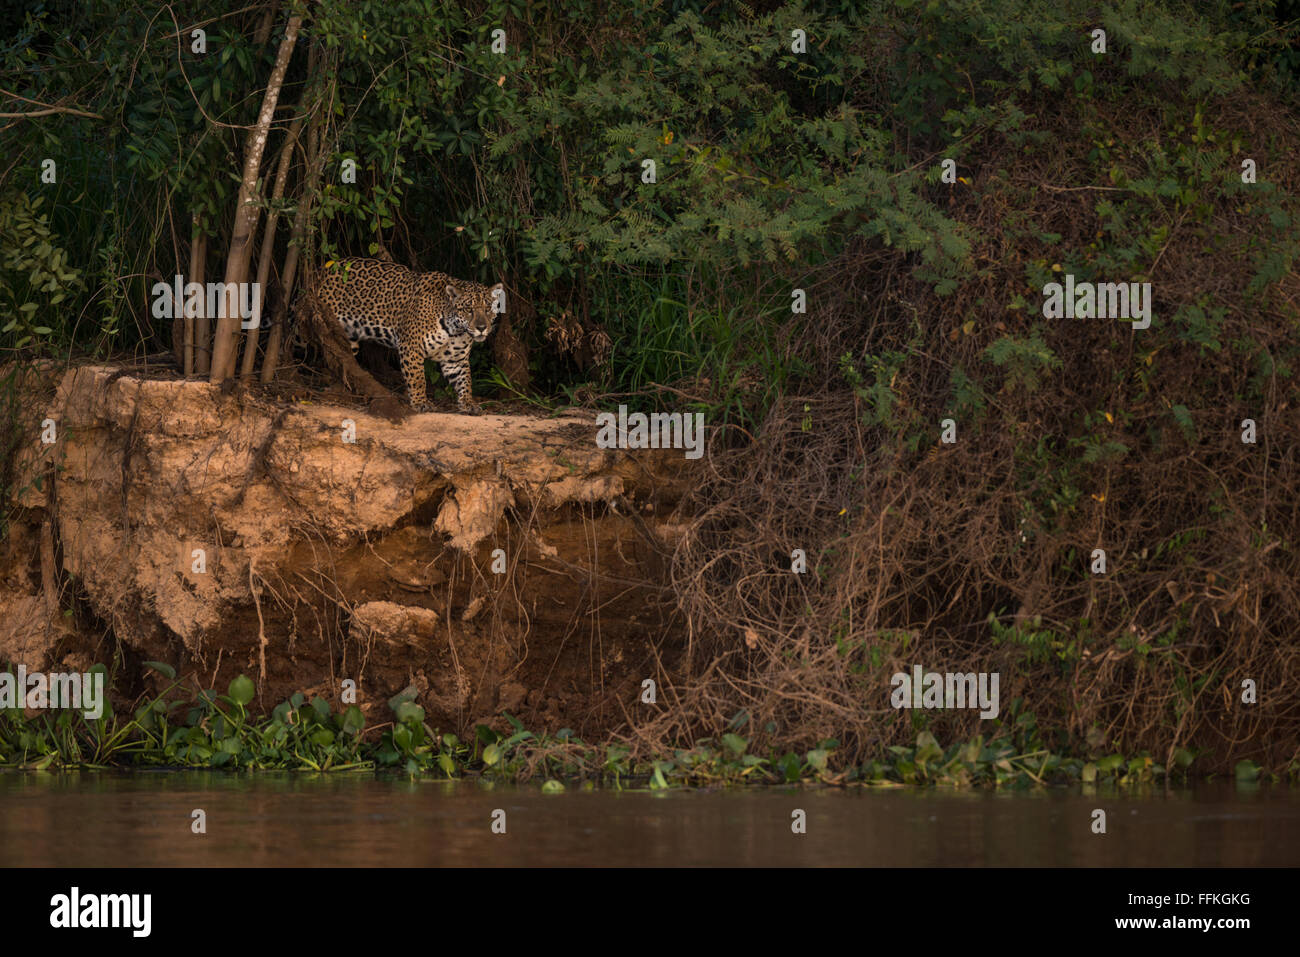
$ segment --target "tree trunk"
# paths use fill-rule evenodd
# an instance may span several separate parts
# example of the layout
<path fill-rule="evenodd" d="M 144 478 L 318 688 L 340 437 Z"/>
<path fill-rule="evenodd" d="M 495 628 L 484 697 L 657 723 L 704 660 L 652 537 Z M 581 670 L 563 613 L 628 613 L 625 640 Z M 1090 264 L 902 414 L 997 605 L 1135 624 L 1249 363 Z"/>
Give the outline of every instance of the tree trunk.
<path fill-rule="evenodd" d="M 292 227 L 282 280 L 283 293 L 273 320 L 259 380 L 264 384 L 271 382 L 277 373 L 282 341 L 295 287 L 298 265 L 306 237 L 311 205 L 315 198 L 324 161 L 324 153 L 321 142 L 322 114 L 322 82 L 313 84 L 311 97 L 305 93 L 303 101 L 311 115 L 307 133 L 306 170 Z M 318 70 L 319 50 L 316 45 L 311 45 L 308 56 L 308 74 L 314 78 L 322 75 Z M 325 71 L 329 76 L 334 71 Z"/>
<path fill-rule="evenodd" d="M 206 310 L 206 296 L 201 296 L 196 313 L 192 317 L 186 312 L 186 374 L 206 375 L 209 371 L 211 355 L 211 343 L 210 326 Z M 207 244 L 207 234 L 200 231 L 192 238 L 189 281 L 203 287 L 205 280 L 205 268 Z M 194 218 L 195 229 L 201 227 L 197 214 Z"/>
<path fill-rule="evenodd" d="M 261 325 L 261 311 L 264 304 L 272 257 L 274 250 L 276 229 L 280 213 L 273 206 L 283 196 L 290 164 L 302 121 L 301 115 L 291 124 L 282 148 L 277 174 L 272 196 L 272 208 L 268 215 L 260 248 L 259 266 L 256 281 L 263 294 L 259 299 L 254 310 L 254 326 L 245 332 L 241 378 L 248 381 L 253 376 Z"/>
<path fill-rule="evenodd" d="M 253 40 L 254 44 L 260 47 L 268 43 L 279 4 L 275 3 L 266 9 L 255 31 Z"/>
<path fill-rule="evenodd" d="M 282 281 L 282 296 L 273 319 L 260 375 L 260 380 L 264 385 L 272 381 L 278 369 L 282 341 L 294 290 L 302 240 L 305 234 L 308 211 L 308 200 L 304 197 L 301 201 L 291 231 L 289 248 L 287 253 Z"/>
<path fill-rule="evenodd" d="M 224 314 L 218 321 L 209 381 L 219 383 L 233 375 L 238 332 L 240 325 L 237 288 L 239 284 L 247 281 L 251 251 L 250 246 L 261 211 L 253 202 L 263 155 L 269 134 L 270 126 L 302 20 L 302 16 L 293 16 L 289 20 L 266 91 L 257 122 L 250 132 L 231 242 L 226 258 Z"/>

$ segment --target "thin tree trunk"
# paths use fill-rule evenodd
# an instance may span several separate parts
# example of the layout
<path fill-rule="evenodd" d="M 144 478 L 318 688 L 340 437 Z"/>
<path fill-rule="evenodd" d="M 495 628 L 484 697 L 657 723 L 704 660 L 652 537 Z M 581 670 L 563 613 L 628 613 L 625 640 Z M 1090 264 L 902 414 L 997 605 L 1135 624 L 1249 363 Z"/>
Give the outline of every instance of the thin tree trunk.
<path fill-rule="evenodd" d="M 306 173 L 300 192 L 300 198 L 293 222 L 282 281 L 283 294 L 274 317 L 262 366 L 260 381 L 264 384 L 271 382 L 277 373 L 285 328 L 296 283 L 298 266 L 306 238 L 311 206 L 317 193 L 324 162 L 325 152 L 322 148 L 321 133 L 323 122 L 321 109 L 323 81 L 313 84 L 313 96 L 304 96 L 304 102 L 310 102 L 311 119 L 307 127 Z M 316 78 L 322 75 L 318 69 L 319 48 L 312 44 L 308 58 L 308 74 Z"/>
<path fill-rule="evenodd" d="M 265 302 L 265 295 L 275 243 L 275 234 L 280 213 L 274 206 L 283 196 L 291 160 L 302 123 L 301 115 L 291 123 L 282 149 L 272 197 L 272 208 L 268 215 L 261 242 L 259 264 L 256 283 L 263 293 L 258 299 L 254 312 L 254 326 L 245 332 L 241 378 L 248 381 L 254 374 L 257 349 L 260 336 L 262 306 Z"/>
<path fill-rule="evenodd" d="M 206 309 L 206 296 L 201 296 L 194 316 L 187 315 L 186 324 L 187 374 L 205 375 L 209 372 L 211 355 L 211 344 L 210 325 Z M 205 268 L 207 245 L 207 234 L 201 231 L 192 238 L 189 281 L 203 287 L 205 282 Z M 195 214 L 194 221 L 195 229 L 199 228 L 199 218 Z"/>
<path fill-rule="evenodd" d="M 254 33 L 254 44 L 258 46 L 263 46 L 268 42 L 272 29 L 279 4 L 275 3 L 268 7 Z"/>
<path fill-rule="evenodd" d="M 285 326 L 294 290 L 298 264 L 308 215 L 308 203 L 305 197 L 300 204 L 291 230 L 290 241 L 282 282 L 283 295 L 273 320 L 261 369 L 260 380 L 265 385 L 273 380 L 278 368 Z"/>
<path fill-rule="evenodd" d="M 224 315 L 218 320 L 210 376 L 210 382 L 219 383 L 233 375 L 240 319 L 238 307 L 238 284 L 248 280 L 251 245 L 261 209 L 253 202 L 263 155 L 268 138 L 271 123 L 302 20 L 302 16 L 293 16 L 289 20 L 266 91 L 256 125 L 250 132 L 231 242 L 226 258 Z"/>
<path fill-rule="evenodd" d="M 171 336 L 173 358 L 177 369 L 184 372 L 185 319 L 183 307 L 179 308 L 172 294 L 172 313 Z M 169 287 L 174 290 L 174 278 L 182 273 L 180 257 L 181 251 L 177 241 L 173 206 L 168 202 L 167 213 L 169 229 L 173 246 L 173 267 L 167 280 Z"/>

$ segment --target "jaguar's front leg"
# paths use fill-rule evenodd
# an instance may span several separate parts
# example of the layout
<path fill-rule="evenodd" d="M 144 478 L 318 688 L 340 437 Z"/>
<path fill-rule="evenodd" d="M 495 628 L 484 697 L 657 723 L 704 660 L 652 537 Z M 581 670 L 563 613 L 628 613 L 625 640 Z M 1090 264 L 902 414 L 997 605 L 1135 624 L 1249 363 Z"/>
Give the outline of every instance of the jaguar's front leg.
<path fill-rule="evenodd" d="M 468 414 L 479 414 L 483 411 L 472 395 L 472 384 L 468 362 L 463 359 L 448 359 L 440 362 L 440 368 L 444 379 L 451 383 L 455 392 L 459 411 Z"/>
<path fill-rule="evenodd" d="M 427 399 L 423 361 L 423 352 L 417 349 L 407 348 L 404 343 L 400 350 L 400 365 L 407 387 L 409 401 L 417 413 L 431 411 L 432 407 Z"/>

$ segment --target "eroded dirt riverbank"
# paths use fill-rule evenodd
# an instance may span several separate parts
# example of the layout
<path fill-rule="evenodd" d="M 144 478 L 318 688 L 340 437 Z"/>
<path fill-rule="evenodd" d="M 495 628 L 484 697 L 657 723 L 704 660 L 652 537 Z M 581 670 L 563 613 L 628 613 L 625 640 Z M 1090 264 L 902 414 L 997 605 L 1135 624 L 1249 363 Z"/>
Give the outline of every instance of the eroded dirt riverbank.
<path fill-rule="evenodd" d="M 369 722 L 387 720 L 387 698 L 412 685 L 434 725 L 463 731 L 506 710 L 530 724 L 594 734 L 619 721 L 645 678 L 658 678 L 678 650 L 661 642 L 672 605 L 663 586 L 665 557 L 682 525 L 676 512 L 690 469 L 680 450 L 600 450 L 592 417 L 422 414 L 397 423 L 353 408 L 226 393 L 204 382 L 145 378 L 108 365 L 30 370 L 20 414 L 21 441 L 13 478 L 19 508 L 0 554 L 0 657 L 33 670 L 81 670 L 119 655 L 117 702 L 167 683 L 142 662 L 164 661 L 196 687 L 221 689 L 240 672 L 258 682 L 253 711 L 268 710 L 297 690 L 337 701 L 347 678 Z"/>

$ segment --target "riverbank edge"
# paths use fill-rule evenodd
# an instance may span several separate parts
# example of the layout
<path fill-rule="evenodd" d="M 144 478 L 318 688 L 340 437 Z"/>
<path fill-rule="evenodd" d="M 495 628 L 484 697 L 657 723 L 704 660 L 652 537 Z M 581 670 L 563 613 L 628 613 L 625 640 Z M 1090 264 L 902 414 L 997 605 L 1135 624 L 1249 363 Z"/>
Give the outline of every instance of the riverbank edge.
<path fill-rule="evenodd" d="M 1099 746 L 1087 754 L 1061 753 L 1045 747 L 1033 714 L 1014 706 L 992 735 L 942 744 L 927 730 L 918 731 L 912 746 L 882 746 L 874 758 L 856 765 L 837 760 L 838 738 L 826 738 L 804 753 L 752 753 L 743 712 L 720 738 L 699 739 L 634 761 L 632 743 L 615 734 L 602 742 L 585 742 L 569 729 L 535 733 L 505 711 L 492 726 L 478 723 L 468 741 L 432 726 L 410 690 L 389 698 L 390 721 L 370 725 L 355 702 L 334 708 L 326 700 L 297 693 L 265 715 L 251 716 L 246 708 L 254 698 L 254 682 L 240 674 L 221 695 L 211 688 L 192 698 L 170 697 L 182 685 L 177 681 L 158 695 L 144 698 L 126 716 L 112 711 L 95 718 L 75 710 L 37 711 L 16 707 L 0 708 L 0 769 L 48 770 L 89 769 L 356 772 L 389 770 L 454 779 L 477 777 L 516 784 L 539 782 L 543 790 L 561 791 L 574 786 L 673 788 L 728 786 L 806 785 L 887 787 L 914 786 L 1010 789 L 1068 785 L 1132 787 L 1216 777 L 1196 771 L 1197 752 L 1178 748 L 1165 763 L 1142 751 L 1128 756 Z M 1233 768 L 1236 782 L 1248 785 L 1263 781 L 1300 783 L 1300 764 L 1268 769 L 1244 759 Z M 148 663 L 165 675 L 171 669 L 159 663 Z"/>

